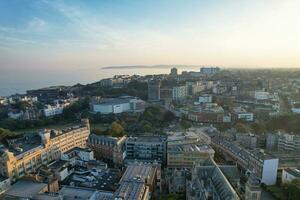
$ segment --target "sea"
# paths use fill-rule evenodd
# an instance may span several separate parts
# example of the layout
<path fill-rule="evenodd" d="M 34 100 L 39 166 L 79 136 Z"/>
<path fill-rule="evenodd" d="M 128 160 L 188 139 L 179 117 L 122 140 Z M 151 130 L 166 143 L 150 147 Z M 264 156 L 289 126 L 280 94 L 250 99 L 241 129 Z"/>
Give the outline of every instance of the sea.
<path fill-rule="evenodd" d="M 103 67 L 105 68 L 98 67 L 66 69 L 63 68 L 58 70 L 56 69 L 49 69 L 37 70 L 39 69 L 29 70 L 31 69 L 21 71 L 17 70 L 8 70 L 0 72 L 0 96 L 8 96 L 14 94 L 25 94 L 27 90 L 43 88 L 44 87 L 65 85 L 66 86 L 70 86 L 74 85 L 78 83 L 83 84 L 93 83 L 105 78 L 110 78 L 116 75 L 135 75 L 168 74 L 173 66 L 115 66 L 113 67 Z M 174 66 L 178 68 L 178 72 L 180 73 L 183 71 L 199 71 L 200 66 Z"/>

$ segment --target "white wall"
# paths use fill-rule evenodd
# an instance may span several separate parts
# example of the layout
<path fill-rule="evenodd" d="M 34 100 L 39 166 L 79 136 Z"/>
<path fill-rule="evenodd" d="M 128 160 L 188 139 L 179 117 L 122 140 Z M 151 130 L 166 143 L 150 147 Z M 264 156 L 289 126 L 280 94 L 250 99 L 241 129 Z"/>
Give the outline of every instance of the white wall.
<path fill-rule="evenodd" d="M 262 177 L 262 178 L 261 182 L 267 185 L 275 185 L 276 183 L 277 178 L 277 174 L 279 159 L 277 158 L 275 159 L 273 159 L 265 160 L 263 164 Z"/>
<path fill-rule="evenodd" d="M 297 178 L 296 176 L 295 178 L 295 176 L 291 174 L 286 171 L 284 170 L 286 169 L 283 169 L 282 174 L 282 183 L 287 183 L 292 181 L 293 180 Z"/>

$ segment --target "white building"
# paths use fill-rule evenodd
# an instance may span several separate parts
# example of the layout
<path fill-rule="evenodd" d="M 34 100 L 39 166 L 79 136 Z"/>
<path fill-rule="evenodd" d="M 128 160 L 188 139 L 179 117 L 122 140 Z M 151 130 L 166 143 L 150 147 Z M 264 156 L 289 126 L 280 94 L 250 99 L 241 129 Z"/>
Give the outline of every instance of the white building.
<path fill-rule="evenodd" d="M 249 164 L 249 169 L 260 179 L 261 183 L 263 183 L 267 185 L 274 185 L 276 184 L 277 176 L 277 172 L 279 163 L 279 159 L 268 154 L 266 154 L 260 151 L 256 151 L 249 153 L 249 159 L 250 157 Z"/>
<path fill-rule="evenodd" d="M 63 112 L 63 110 L 65 106 L 59 105 L 61 104 L 57 104 L 55 105 L 46 105 L 46 106 L 43 110 L 44 115 L 45 117 L 49 117 L 62 114 Z"/>
<path fill-rule="evenodd" d="M 270 96 L 269 92 L 261 91 L 255 91 L 254 96 L 255 99 L 258 100 L 265 100 L 269 99 L 269 94 Z"/>
<path fill-rule="evenodd" d="M 300 177 L 300 169 L 296 169 L 286 168 L 287 169 L 283 169 L 282 174 L 282 183 L 287 183 L 293 181 L 295 179 L 299 179 Z"/>
<path fill-rule="evenodd" d="M 240 107 L 235 107 L 234 109 L 233 107 L 233 112 L 235 120 L 243 120 L 249 122 L 253 121 L 254 119 L 254 114 L 250 112 L 247 112 L 244 108 Z"/>
<path fill-rule="evenodd" d="M 91 103 L 91 108 L 93 112 L 104 114 L 114 113 L 115 114 L 126 112 L 140 112 L 144 111 L 145 107 L 145 102 L 142 100 L 135 97 L 132 97 L 127 96 L 123 97 L 115 98 L 103 99 L 97 100 Z"/>
<path fill-rule="evenodd" d="M 177 87 L 173 87 L 172 92 L 172 96 L 173 100 L 181 100 L 187 97 L 187 87 L 185 86 L 175 86 Z"/>
<path fill-rule="evenodd" d="M 199 96 L 199 101 L 198 99 L 199 103 L 212 103 L 212 95 L 206 94 Z"/>

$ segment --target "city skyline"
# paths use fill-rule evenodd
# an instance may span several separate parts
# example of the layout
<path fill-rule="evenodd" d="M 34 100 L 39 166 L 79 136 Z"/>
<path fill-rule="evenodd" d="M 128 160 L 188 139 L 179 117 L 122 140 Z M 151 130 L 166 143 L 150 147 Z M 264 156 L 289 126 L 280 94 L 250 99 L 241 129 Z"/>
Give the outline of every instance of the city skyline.
<path fill-rule="evenodd" d="M 155 2 L 151 1 L 91 1 L 87 3 L 83 1 L 21 1 L 0 1 L 0 70 L 4 72 L 17 69 L 22 71 L 35 70 L 39 73 L 51 70 L 63 70 L 86 69 L 118 65 L 140 65 L 175 64 L 202 65 L 271 67 L 300 67 L 300 59 L 296 56 L 300 51 L 300 41 L 297 36 L 300 32 L 300 26 L 297 22 L 299 15 L 298 10 L 300 3 L 295 0 L 281 1 L 245 1 L 241 2 L 233 1 L 159 1 Z"/>

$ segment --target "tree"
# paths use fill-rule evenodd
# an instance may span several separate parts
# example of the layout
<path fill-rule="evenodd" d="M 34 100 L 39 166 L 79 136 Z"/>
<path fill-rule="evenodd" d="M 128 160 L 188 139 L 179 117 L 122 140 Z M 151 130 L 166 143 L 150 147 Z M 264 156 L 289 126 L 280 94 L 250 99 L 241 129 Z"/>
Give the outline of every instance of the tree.
<path fill-rule="evenodd" d="M 191 122 L 190 122 L 186 120 L 181 120 L 180 125 L 183 129 L 187 129 L 191 127 L 192 126 Z"/>
<path fill-rule="evenodd" d="M 120 137 L 124 135 L 125 133 L 124 129 L 121 124 L 120 124 L 116 121 L 112 123 L 110 131 L 112 136 L 115 137 Z"/>
<path fill-rule="evenodd" d="M 239 133 L 246 133 L 250 130 L 249 129 L 245 124 L 241 123 L 237 123 L 234 127 L 237 131 Z"/>
<path fill-rule="evenodd" d="M 170 122 L 174 120 L 175 118 L 174 112 L 173 114 L 171 111 L 166 111 L 163 116 L 164 123 L 165 122 Z"/>
<path fill-rule="evenodd" d="M 6 143 L 5 142 L 6 139 L 10 139 L 14 138 L 18 136 L 15 132 L 11 132 L 11 131 L 6 129 L 0 128 L 0 140 L 2 143 Z"/>
<path fill-rule="evenodd" d="M 284 184 L 283 186 L 284 192 L 285 192 L 287 196 L 287 200 L 292 200 L 299 199 L 300 195 L 300 179 L 295 179 L 289 183 Z"/>

